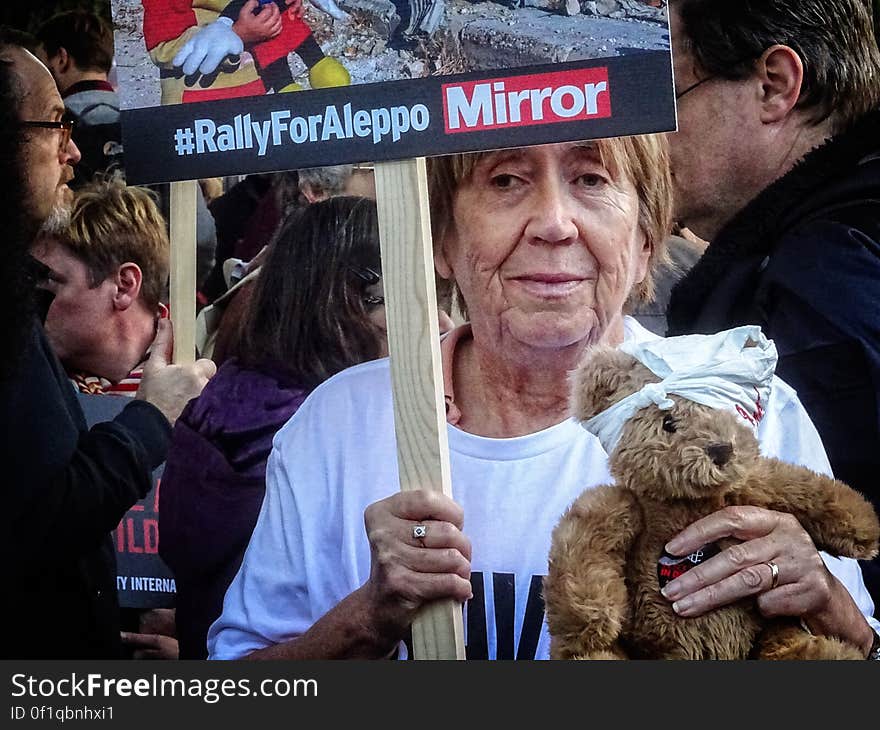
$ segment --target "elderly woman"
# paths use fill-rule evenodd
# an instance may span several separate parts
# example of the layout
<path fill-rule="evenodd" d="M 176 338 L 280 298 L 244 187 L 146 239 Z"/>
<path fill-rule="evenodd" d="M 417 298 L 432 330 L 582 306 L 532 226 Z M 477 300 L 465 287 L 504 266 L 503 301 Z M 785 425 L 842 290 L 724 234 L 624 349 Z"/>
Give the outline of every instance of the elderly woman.
<path fill-rule="evenodd" d="M 383 360 L 346 370 L 318 387 L 276 438 L 268 466 L 266 499 L 241 569 L 226 595 L 223 613 L 208 633 L 212 658 L 308 658 L 401 656 L 412 619 L 425 603 L 442 597 L 464 602 L 469 658 L 547 658 L 550 645 L 540 596 L 552 529 L 565 509 L 583 489 L 611 480 L 600 443 L 568 417 L 568 374 L 591 346 L 653 336 L 622 313 L 629 299 L 651 296 L 651 271 L 663 257 L 663 241 L 670 224 L 670 181 L 663 139 L 650 136 L 516 149 L 433 160 L 430 180 L 437 271 L 454 282 L 468 311 L 469 324 L 450 333 L 441 343 L 454 499 L 423 491 L 399 493 L 388 361 Z M 704 564 L 711 586 L 670 583 L 670 598 L 681 615 L 693 615 L 748 593 L 761 593 L 759 604 L 766 613 L 801 615 L 813 630 L 844 636 L 868 651 L 873 635 L 850 591 L 868 614 L 872 608 L 854 562 L 827 559 L 847 587 L 830 572 L 797 522 L 773 511 L 739 509 L 718 513 L 680 536 L 675 547 L 687 554 L 709 535 L 733 534 L 746 541 L 733 556 L 727 551 Z M 777 381 L 760 432 L 764 453 L 828 471 L 820 441 L 791 389 Z M 761 585 L 741 580 L 745 568 L 760 572 Z M 779 565 L 778 587 L 772 588 L 767 560 Z M 423 538 L 413 530 L 416 524 L 428 527 Z"/>

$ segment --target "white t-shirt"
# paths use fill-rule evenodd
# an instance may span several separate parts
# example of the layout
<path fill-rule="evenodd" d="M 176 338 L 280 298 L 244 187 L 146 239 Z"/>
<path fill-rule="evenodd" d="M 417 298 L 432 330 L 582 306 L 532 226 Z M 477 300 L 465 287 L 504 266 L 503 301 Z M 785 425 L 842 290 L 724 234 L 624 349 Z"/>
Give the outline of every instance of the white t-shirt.
<path fill-rule="evenodd" d="M 370 574 L 370 553 L 364 530 L 363 511 L 370 504 L 397 492 L 399 485 L 388 360 L 380 360 L 347 369 L 319 386 L 275 437 L 267 469 L 266 497 L 240 570 L 226 594 L 223 611 L 208 633 L 208 648 L 211 659 L 233 659 L 302 634 L 339 601 L 365 583 Z M 548 658 L 549 640 L 541 594 L 552 530 L 565 509 L 586 488 L 610 482 L 606 455 L 597 439 L 570 419 L 535 434 L 509 439 L 484 438 L 448 425 L 453 497 L 464 509 L 464 531 L 472 542 L 472 599 L 465 607 L 465 635 L 468 658 Z M 763 453 L 827 473 L 831 472 L 818 436 L 791 388 L 777 379 L 759 433 Z M 843 581 L 867 616 L 874 610 L 855 561 L 827 558 L 830 569 Z M 655 336 L 627 317 L 627 339 Z"/>

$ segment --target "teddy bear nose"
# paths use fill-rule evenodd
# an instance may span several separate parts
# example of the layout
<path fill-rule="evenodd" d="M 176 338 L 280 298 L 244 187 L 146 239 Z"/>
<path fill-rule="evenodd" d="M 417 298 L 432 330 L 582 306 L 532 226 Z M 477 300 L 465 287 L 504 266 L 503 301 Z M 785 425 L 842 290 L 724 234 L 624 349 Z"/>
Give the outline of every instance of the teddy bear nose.
<path fill-rule="evenodd" d="M 727 442 L 709 444 L 705 449 L 710 459 L 715 465 L 720 467 L 725 465 L 729 460 L 733 452 L 732 444 Z"/>

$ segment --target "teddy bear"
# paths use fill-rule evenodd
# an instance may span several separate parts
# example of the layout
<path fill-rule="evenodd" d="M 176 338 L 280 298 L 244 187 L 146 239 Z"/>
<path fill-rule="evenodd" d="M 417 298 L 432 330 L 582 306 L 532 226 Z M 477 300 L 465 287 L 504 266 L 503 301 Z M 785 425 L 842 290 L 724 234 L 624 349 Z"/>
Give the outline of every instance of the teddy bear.
<path fill-rule="evenodd" d="M 753 505 L 791 514 L 798 520 L 819 549 L 838 556 L 870 558 L 877 554 L 880 526 L 874 509 L 860 494 L 838 480 L 760 454 L 754 428 L 769 398 L 776 352 L 757 327 L 739 335 L 743 351 L 762 343 L 769 352 L 761 386 L 744 378 L 732 408 L 716 407 L 735 390 L 715 363 L 702 370 L 715 374 L 708 380 L 719 399 L 701 397 L 707 380 L 696 375 L 697 387 L 692 389 L 687 376 L 670 386 L 675 359 L 665 372 L 648 356 L 639 359 L 619 348 L 595 348 L 572 376 L 572 415 L 600 437 L 609 455 L 609 467 L 616 484 L 589 488 L 568 508 L 553 532 L 544 596 L 553 658 L 788 659 L 862 659 L 858 648 L 835 638 L 813 635 L 796 619 L 765 619 L 751 597 L 692 618 L 678 617 L 660 591 L 664 584 L 688 568 L 737 542 L 730 538 L 681 558 L 664 552 L 666 543 L 689 524 L 728 505 Z M 601 423 L 603 416 L 623 407 L 616 424 Z M 593 426 L 615 434 L 610 446 Z M 737 373 L 743 368 L 737 352 L 729 359 Z M 687 342 L 676 349 L 687 361 Z"/>

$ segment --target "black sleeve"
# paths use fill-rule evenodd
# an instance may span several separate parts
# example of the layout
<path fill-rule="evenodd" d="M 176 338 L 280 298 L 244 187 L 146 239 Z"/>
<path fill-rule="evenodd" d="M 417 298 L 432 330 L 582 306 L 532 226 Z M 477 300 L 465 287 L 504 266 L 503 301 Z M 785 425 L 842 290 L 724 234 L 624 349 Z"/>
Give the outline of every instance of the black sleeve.
<path fill-rule="evenodd" d="M 40 563 L 48 554 L 77 553 L 94 549 L 118 523 L 126 511 L 151 488 L 151 471 L 163 461 L 170 438 L 170 425 L 158 409 L 143 401 L 133 401 L 113 420 L 86 430 L 84 417 L 69 382 L 48 347 L 41 329 L 36 326 L 19 377 L 2 385 L 0 411 L 7 432 L 2 451 L 7 470 L 6 488 L 11 542 L 15 549 L 16 565 L 25 570 Z"/>
<path fill-rule="evenodd" d="M 808 234 L 796 232 L 783 241 L 767 268 L 759 294 L 760 320 L 779 350 L 778 374 L 797 390 L 798 395 L 820 434 L 836 476 L 862 492 L 880 508 L 880 448 L 880 258 L 880 246 L 861 231 L 839 222 L 823 221 L 811 223 Z"/>

